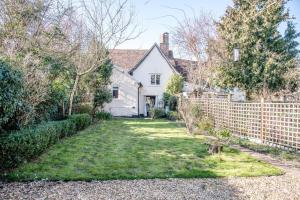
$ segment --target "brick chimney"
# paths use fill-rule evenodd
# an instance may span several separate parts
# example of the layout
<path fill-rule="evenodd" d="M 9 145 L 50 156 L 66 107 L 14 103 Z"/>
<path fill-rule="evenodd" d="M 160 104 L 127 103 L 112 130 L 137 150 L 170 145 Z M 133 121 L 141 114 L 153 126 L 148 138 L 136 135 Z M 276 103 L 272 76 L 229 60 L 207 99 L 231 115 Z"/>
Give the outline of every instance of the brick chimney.
<path fill-rule="evenodd" d="M 164 54 L 168 57 L 169 57 L 169 34 L 170 33 L 166 32 L 162 34 L 160 40 L 160 48 Z"/>

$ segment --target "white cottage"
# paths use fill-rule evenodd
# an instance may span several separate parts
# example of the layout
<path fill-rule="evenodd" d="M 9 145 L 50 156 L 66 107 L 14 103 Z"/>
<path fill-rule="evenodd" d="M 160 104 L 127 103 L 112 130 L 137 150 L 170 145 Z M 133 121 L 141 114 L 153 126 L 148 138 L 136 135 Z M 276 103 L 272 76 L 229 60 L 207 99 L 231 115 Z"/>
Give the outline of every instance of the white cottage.
<path fill-rule="evenodd" d="M 181 74 L 185 75 L 186 64 L 194 61 L 191 61 L 173 58 L 173 53 L 169 49 L 169 33 L 164 33 L 161 38 L 160 47 L 156 43 L 148 50 L 140 50 L 118 49 L 110 51 L 110 56 L 114 65 L 113 72 L 111 79 L 111 86 L 113 97 L 113 99 L 111 103 L 105 105 L 105 110 L 112 113 L 115 116 L 147 116 L 151 107 L 163 107 L 163 95 L 168 81 L 173 74 Z"/>

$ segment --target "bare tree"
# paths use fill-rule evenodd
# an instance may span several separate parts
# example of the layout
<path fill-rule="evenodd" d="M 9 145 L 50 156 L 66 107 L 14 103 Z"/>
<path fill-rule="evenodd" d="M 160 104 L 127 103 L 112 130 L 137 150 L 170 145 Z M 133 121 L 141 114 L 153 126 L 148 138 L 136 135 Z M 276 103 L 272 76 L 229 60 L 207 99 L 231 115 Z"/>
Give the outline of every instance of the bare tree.
<path fill-rule="evenodd" d="M 70 34 L 71 58 L 72 63 L 75 69 L 76 74 L 69 101 L 69 109 L 68 114 L 72 115 L 72 109 L 74 96 L 77 90 L 80 78 L 85 75 L 93 72 L 102 64 L 107 60 L 107 52 L 109 49 L 113 49 L 117 46 L 129 40 L 134 39 L 142 33 L 137 30 L 137 24 L 134 23 L 134 14 L 133 9 L 130 5 L 128 0 L 87 0 L 81 0 L 80 4 L 77 8 L 76 16 L 77 20 L 73 20 L 73 24 L 69 33 Z"/>
<path fill-rule="evenodd" d="M 218 36 L 214 20 L 210 14 L 202 12 L 198 13 L 192 12 L 192 16 L 188 16 L 184 10 L 175 8 L 170 8 L 181 12 L 184 18 L 180 20 L 176 17 L 172 16 L 177 21 L 177 25 L 173 29 L 173 40 L 179 52 L 180 56 L 194 61 L 196 62 L 190 62 L 186 69 L 187 75 L 187 80 L 195 94 L 197 96 L 213 86 L 217 71 L 218 66 L 220 66 L 224 59 L 224 43 Z M 185 122 L 188 132 L 192 133 L 195 126 L 199 120 L 200 116 L 195 117 L 192 112 L 194 105 L 181 97 L 181 102 L 179 107 L 179 111 Z"/>
<path fill-rule="evenodd" d="M 180 55 L 184 57 L 195 61 L 190 64 L 187 69 L 188 82 L 193 86 L 193 90 L 197 91 L 202 92 L 211 85 L 214 76 L 214 72 L 216 65 L 217 60 L 219 59 L 218 54 L 218 46 L 219 42 L 214 21 L 211 15 L 201 12 L 197 15 L 195 13 L 190 17 L 186 15 L 185 11 L 179 9 L 175 9 L 183 12 L 183 19 L 181 20 L 176 19 L 177 25 L 173 30 L 173 40 L 178 49 Z"/>

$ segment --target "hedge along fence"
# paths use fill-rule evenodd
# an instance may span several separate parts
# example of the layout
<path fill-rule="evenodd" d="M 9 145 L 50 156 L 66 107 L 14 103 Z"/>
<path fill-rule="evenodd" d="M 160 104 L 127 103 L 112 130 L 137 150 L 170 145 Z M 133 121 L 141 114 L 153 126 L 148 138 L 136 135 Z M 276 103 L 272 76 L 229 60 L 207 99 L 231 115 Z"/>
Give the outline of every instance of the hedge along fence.
<path fill-rule="evenodd" d="M 230 96 L 224 95 L 204 94 L 201 98 L 187 99 L 181 101 L 191 105 L 192 102 L 200 105 L 206 115 L 213 119 L 215 127 L 228 129 L 234 134 L 240 137 L 252 138 L 259 142 L 272 146 L 282 147 L 283 148 L 292 149 L 300 151 L 300 102 L 282 102 L 278 103 L 272 102 L 236 102 L 231 100 Z"/>
<path fill-rule="evenodd" d="M 87 114 L 79 114 L 77 115 L 73 115 L 66 120 L 43 123 L 33 128 L 29 128 L 15 132 L 1 138 L 0 139 L 0 170 L 3 170 L 15 167 L 22 163 L 39 155 L 52 145 L 59 141 L 62 138 L 70 136 L 75 134 L 76 132 L 85 128 L 91 124 L 92 120 L 91 116 Z"/>

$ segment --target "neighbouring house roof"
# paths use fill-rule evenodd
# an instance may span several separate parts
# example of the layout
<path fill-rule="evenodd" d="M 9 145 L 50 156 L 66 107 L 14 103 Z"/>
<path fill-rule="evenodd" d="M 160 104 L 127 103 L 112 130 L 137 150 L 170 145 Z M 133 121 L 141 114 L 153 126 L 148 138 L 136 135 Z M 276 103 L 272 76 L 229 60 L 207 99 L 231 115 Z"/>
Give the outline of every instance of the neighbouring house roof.
<path fill-rule="evenodd" d="M 187 69 L 189 68 L 196 64 L 196 61 L 189 60 L 176 58 L 173 58 L 175 70 L 176 69 L 182 76 L 187 78 L 189 70 Z"/>
<path fill-rule="evenodd" d="M 127 49 L 112 49 L 114 50 L 109 50 L 109 56 L 113 63 L 114 64 L 128 71 L 132 69 L 144 56 L 147 52 L 148 50 Z"/>
<path fill-rule="evenodd" d="M 155 43 L 149 50 L 125 49 L 118 49 L 110 50 L 109 53 L 110 58 L 114 64 L 130 72 L 133 72 L 144 60 L 150 53 L 153 49 L 155 47 L 157 47 L 159 51 L 166 60 L 172 69 L 173 70 L 177 73 L 181 74 L 182 76 L 187 77 L 188 72 L 187 68 L 196 63 L 194 61 L 183 59 L 175 58 L 165 55 L 161 50 L 159 46 Z"/>

